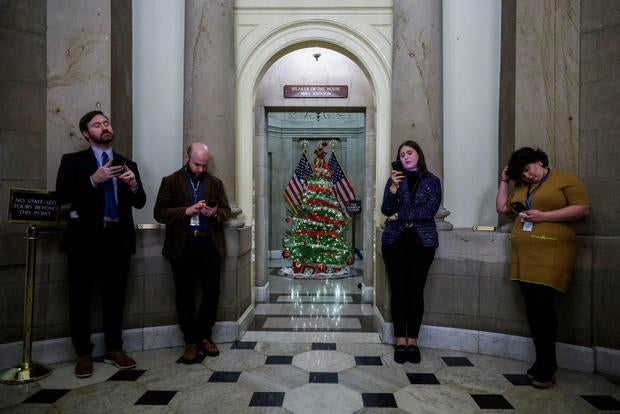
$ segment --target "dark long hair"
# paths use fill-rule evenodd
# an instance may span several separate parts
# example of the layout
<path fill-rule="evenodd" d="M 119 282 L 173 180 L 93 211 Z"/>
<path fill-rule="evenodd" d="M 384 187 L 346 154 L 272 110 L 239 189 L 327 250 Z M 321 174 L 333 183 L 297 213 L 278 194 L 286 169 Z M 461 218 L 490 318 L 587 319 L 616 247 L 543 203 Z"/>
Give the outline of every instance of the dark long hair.
<path fill-rule="evenodd" d="M 399 145 L 398 150 L 396 156 L 396 160 L 400 160 L 400 154 L 402 147 L 407 146 L 413 148 L 416 152 L 418 156 L 418 160 L 415 172 L 411 172 L 407 171 L 406 174 L 409 187 L 409 199 L 414 200 L 418 187 L 421 178 L 422 178 L 430 173 L 427 168 L 424 154 L 420 146 L 416 141 L 408 140 Z"/>
<path fill-rule="evenodd" d="M 396 155 L 396 160 L 400 160 L 400 153 L 403 146 L 408 146 L 412 148 L 417 152 L 418 156 L 417 170 L 420 177 L 423 177 L 429 174 L 426 164 L 424 153 L 422 149 L 418 143 L 412 140 L 407 140 L 399 145 Z"/>
<path fill-rule="evenodd" d="M 525 167 L 529 164 L 539 162 L 543 168 L 548 168 L 549 162 L 547 154 L 542 150 L 529 147 L 523 147 L 513 152 L 508 163 L 508 168 L 507 173 L 509 177 L 519 183 L 523 181 L 521 175 Z"/>

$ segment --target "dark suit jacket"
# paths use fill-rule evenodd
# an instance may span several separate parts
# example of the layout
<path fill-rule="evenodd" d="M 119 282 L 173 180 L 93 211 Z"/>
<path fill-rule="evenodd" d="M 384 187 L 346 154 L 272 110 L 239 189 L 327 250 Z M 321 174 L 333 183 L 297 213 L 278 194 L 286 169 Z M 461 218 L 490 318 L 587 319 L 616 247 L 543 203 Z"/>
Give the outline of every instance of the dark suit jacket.
<path fill-rule="evenodd" d="M 57 176 L 56 189 L 60 204 L 70 204 L 70 210 L 76 212 L 79 218 L 70 219 L 61 246 L 61 251 L 78 251 L 82 249 L 92 250 L 93 246 L 100 238 L 103 231 L 103 224 L 105 197 L 103 184 L 93 188 L 90 177 L 98 168 L 98 163 L 92 149 L 88 148 L 82 151 L 63 155 Z M 132 211 L 132 207 L 141 208 L 146 204 L 146 197 L 136 163 L 114 152 L 114 158 L 122 158 L 128 168 L 134 172 L 139 187 L 136 193 L 132 192 L 128 185 L 117 179 L 117 192 L 120 234 L 119 246 L 128 254 L 135 254 L 135 232 Z"/>
<path fill-rule="evenodd" d="M 188 232 L 190 217 L 185 214 L 186 208 L 190 206 L 190 196 L 184 167 L 162 179 L 154 209 L 154 216 L 155 220 L 166 225 L 166 234 L 162 254 L 169 259 L 174 259 L 179 257 L 183 251 Z M 223 223 L 230 217 L 231 210 L 227 199 L 222 181 L 209 173 L 206 173 L 202 182 L 205 200 L 218 200 L 218 207 L 216 217 L 209 218 L 208 227 L 211 239 L 220 257 L 224 258 L 226 253 L 226 247 Z"/>

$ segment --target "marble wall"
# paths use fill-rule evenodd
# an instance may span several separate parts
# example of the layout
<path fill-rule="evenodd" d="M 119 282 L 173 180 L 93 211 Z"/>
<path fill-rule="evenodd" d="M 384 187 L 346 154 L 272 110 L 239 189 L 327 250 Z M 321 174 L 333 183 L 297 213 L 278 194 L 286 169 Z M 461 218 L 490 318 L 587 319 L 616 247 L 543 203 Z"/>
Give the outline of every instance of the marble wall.
<path fill-rule="evenodd" d="M 399 144 L 406 139 L 412 139 L 418 142 L 423 149 L 429 169 L 439 177 L 443 179 L 442 112 L 442 19 L 441 2 L 432 0 L 394 0 L 394 40 L 392 82 L 392 146 L 389 151 L 391 159 L 395 155 Z M 383 188 L 382 182 L 378 188 Z"/>
<path fill-rule="evenodd" d="M 111 9 L 109 1 L 100 2 L 93 0 L 78 2 L 71 0 L 63 0 L 56 2 L 47 2 L 48 11 L 47 18 L 47 112 L 46 116 L 47 146 L 47 166 L 48 187 L 54 188 L 57 169 L 63 154 L 87 148 L 87 143 L 79 130 L 78 123 L 81 116 L 91 110 L 100 110 L 110 116 L 113 126 L 115 121 L 111 109 Z M 123 131 L 115 126 L 116 139 L 115 148 L 122 142 Z"/>
<path fill-rule="evenodd" d="M 598 0 L 584 1 L 581 11 L 580 60 L 581 76 L 579 88 L 580 98 L 580 137 L 579 160 L 580 174 L 589 189 L 592 206 L 592 213 L 589 220 L 592 233 L 617 238 L 620 234 L 620 217 L 617 213 L 620 200 L 618 181 L 620 174 L 620 125 L 620 54 L 620 2 Z"/>
<path fill-rule="evenodd" d="M 229 201 L 235 205 L 235 188 L 234 165 L 235 161 L 234 128 L 234 107 L 235 77 L 233 29 L 233 1 L 224 1 L 187 0 L 185 6 L 186 19 L 185 58 L 185 75 L 184 138 L 184 149 L 190 143 L 197 141 L 205 142 L 209 146 L 210 152 L 209 171 L 223 181 Z M 251 152 L 254 148 L 247 148 Z"/>
<path fill-rule="evenodd" d="M 580 7 L 579 0 L 543 0 L 536 2 L 516 2 L 516 67 L 515 144 L 517 148 L 525 145 L 543 148 L 548 154 L 553 168 L 578 173 L 579 135 L 579 20 Z"/>
<path fill-rule="evenodd" d="M 0 86 L 3 92 L 0 98 L 0 110 L 3 115 L 0 119 L 0 264 L 9 274 L 14 271 L 10 266 L 23 264 L 25 247 L 24 237 L 26 229 L 24 225 L 7 223 L 10 188 L 34 188 L 38 189 L 46 187 L 46 103 L 46 2 L 42 0 L 24 2 L 1 0 L 0 6 L 0 54 L 3 63 L 0 68 Z M 5 296 L 10 296 L 11 292 L 3 291 L 0 295 L 0 303 L 4 303 Z M 6 314 L 2 314 L 0 320 L 6 319 Z"/>

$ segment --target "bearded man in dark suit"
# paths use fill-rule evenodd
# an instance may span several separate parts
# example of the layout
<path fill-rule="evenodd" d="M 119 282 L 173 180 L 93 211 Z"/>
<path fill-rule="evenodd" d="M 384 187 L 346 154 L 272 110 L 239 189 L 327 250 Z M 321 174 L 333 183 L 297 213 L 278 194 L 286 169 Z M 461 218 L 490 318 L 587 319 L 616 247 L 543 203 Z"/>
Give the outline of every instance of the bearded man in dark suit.
<path fill-rule="evenodd" d="M 91 111 L 84 115 L 79 122 L 79 129 L 91 148 L 77 152 L 63 155 L 57 175 L 56 189 L 60 204 L 70 204 L 70 218 L 62 242 L 61 251 L 66 252 L 68 268 L 70 329 L 73 343 L 78 359 L 75 369 L 75 375 L 80 378 L 87 377 L 93 374 L 91 331 L 90 324 L 92 287 L 95 280 L 101 280 L 102 317 L 106 351 L 103 360 L 121 369 L 135 368 L 136 362 L 124 353 L 122 346 L 122 323 L 130 256 L 136 252 L 136 241 L 131 207 L 142 208 L 147 201 L 136 163 L 112 150 L 114 133 L 108 117 L 102 111 Z"/>
<path fill-rule="evenodd" d="M 208 147 L 202 143 L 193 143 L 186 149 L 185 166 L 162 179 L 154 209 L 154 216 L 157 221 L 166 225 L 166 234 L 162 253 L 170 262 L 176 288 L 176 304 L 179 323 L 186 345 L 182 358 L 184 363 L 198 363 L 206 356 L 219 356 L 219 351 L 211 337 L 219 300 L 220 286 L 220 272 L 226 249 L 225 242 L 224 223 L 230 216 L 231 212 L 222 181 L 206 171 L 210 157 Z M 196 310 L 194 285 L 197 279 L 200 283 L 202 296 L 200 304 Z"/>

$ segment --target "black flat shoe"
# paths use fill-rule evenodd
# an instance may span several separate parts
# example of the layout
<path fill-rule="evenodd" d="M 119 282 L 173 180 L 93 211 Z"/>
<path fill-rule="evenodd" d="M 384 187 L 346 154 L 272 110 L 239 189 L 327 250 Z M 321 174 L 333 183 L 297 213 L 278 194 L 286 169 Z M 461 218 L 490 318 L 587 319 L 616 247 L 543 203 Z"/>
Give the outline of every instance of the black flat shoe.
<path fill-rule="evenodd" d="M 404 345 L 396 345 L 395 348 L 394 357 L 394 361 L 397 363 L 402 364 L 408 361 L 407 347 Z"/>
<path fill-rule="evenodd" d="M 407 358 L 408 362 L 413 363 L 419 363 L 421 360 L 421 356 L 420 351 L 417 345 L 410 345 L 406 347 L 407 351 Z"/>

